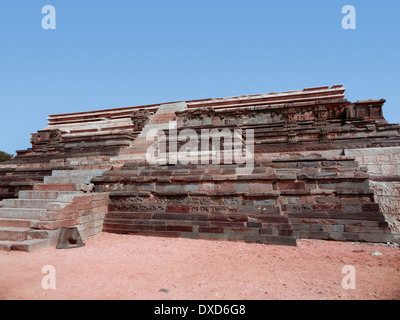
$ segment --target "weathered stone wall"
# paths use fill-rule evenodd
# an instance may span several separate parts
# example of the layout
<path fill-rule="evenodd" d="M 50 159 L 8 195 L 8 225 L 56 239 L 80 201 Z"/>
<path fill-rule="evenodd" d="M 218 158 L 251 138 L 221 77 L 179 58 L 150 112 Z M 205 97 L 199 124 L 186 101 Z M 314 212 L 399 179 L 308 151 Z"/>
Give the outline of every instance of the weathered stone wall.
<path fill-rule="evenodd" d="M 77 198 L 74 204 L 77 208 L 71 208 L 76 212 L 77 216 L 76 225 L 81 235 L 82 239 L 86 239 L 90 237 L 94 236 L 98 234 L 102 231 L 103 227 L 104 219 L 106 215 L 108 210 L 109 198 L 109 193 L 103 193 L 99 194 L 95 193 L 91 193 Z"/>
<path fill-rule="evenodd" d="M 57 189 L 62 185 L 58 178 L 46 177 L 56 170 L 97 169 L 108 170 L 102 177 L 92 179 L 98 192 L 110 192 L 110 205 L 105 205 L 108 195 L 96 194 L 81 195 L 65 208 L 51 208 L 57 211 L 51 218 L 64 217 L 62 223 L 78 225 L 84 238 L 99 233 L 108 207 L 104 225 L 104 231 L 153 235 L 236 240 L 280 244 L 295 244 L 296 238 L 306 238 L 378 242 L 397 241 L 391 231 L 399 233 L 400 125 L 388 123 L 383 116 L 382 109 L 385 99 L 351 102 L 344 98 L 344 89 L 340 84 L 286 92 L 170 103 L 50 116 L 48 127 L 31 135 L 32 148 L 20 151 L 15 159 L 0 166 L 0 199 L 16 196 L 19 191 L 34 188 L 42 181 L 49 187 L 58 182 Z M 224 159 L 217 164 L 189 165 L 172 165 L 178 151 L 174 146 L 166 149 L 170 157 L 166 161 L 155 161 L 158 165 L 146 164 L 146 152 L 152 143 L 146 135 L 152 129 L 163 130 L 165 139 L 176 136 L 185 129 L 190 129 L 194 136 L 208 130 L 227 130 L 239 138 L 235 150 L 250 142 L 255 155 L 253 174 L 241 175 L 236 172 L 237 166 Z M 231 151 L 221 149 L 230 143 L 220 142 L 221 150 L 197 150 L 198 155 L 209 155 L 214 161 L 220 154 L 229 155 Z M 78 177 L 72 176 L 65 180 L 75 188 Z M 4 200 L 6 204 L 22 204 L 27 202 Z M 183 139 L 174 145 L 179 147 L 187 142 Z M 61 222 L 52 221 L 50 225 L 59 227 Z"/>
<path fill-rule="evenodd" d="M 379 204 L 381 212 L 385 215 L 386 219 L 389 224 L 392 231 L 400 235 L 400 147 L 393 147 L 350 149 L 323 150 L 281 153 L 266 153 L 257 155 L 258 158 L 273 159 L 289 158 L 296 155 L 308 156 L 314 154 L 318 154 L 322 156 L 338 156 L 344 153 L 348 156 L 354 157 L 359 165 L 366 168 L 369 175 L 369 183 L 374 192 L 375 201 Z"/>
<path fill-rule="evenodd" d="M 382 182 L 376 181 L 370 181 L 370 185 L 374 191 L 375 200 L 379 205 L 381 211 L 385 216 L 391 228 L 395 233 L 400 234 L 400 179 L 397 181 L 386 181 Z"/>
<path fill-rule="evenodd" d="M 396 146 L 391 147 L 369 148 L 339 149 L 307 151 L 281 152 L 261 153 L 256 155 L 256 159 L 272 159 L 289 158 L 298 155 L 302 155 L 307 156 L 315 154 L 323 156 L 338 156 L 343 155 L 343 150 L 346 156 L 354 157 L 360 166 L 366 166 L 371 177 L 382 176 L 400 176 L 400 147 Z"/>
<path fill-rule="evenodd" d="M 200 238 L 209 238 L 287 244 L 295 238 L 305 238 L 380 242 L 395 241 L 374 197 L 365 168 L 359 167 L 352 157 L 323 158 L 315 156 L 258 161 L 251 175 L 235 175 L 236 165 L 150 165 L 146 163 L 127 164 L 122 169 L 105 172 L 103 176 L 92 179 L 98 192 L 106 191 L 111 193 L 111 201 L 104 225 L 104 231 L 123 233 Z"/>

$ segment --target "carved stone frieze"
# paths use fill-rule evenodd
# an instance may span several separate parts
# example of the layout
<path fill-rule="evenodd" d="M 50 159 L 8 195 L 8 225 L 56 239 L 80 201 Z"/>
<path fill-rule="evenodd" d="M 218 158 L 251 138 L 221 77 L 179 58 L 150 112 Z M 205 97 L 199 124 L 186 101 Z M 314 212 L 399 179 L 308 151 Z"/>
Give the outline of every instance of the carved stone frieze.
<path fill-rule="evenodd" d="M 149 121 L 150 113 L 148 110 L 144 109 L 138 109 L 140 110 L 135 110 L 131 115 L 131 119 L 134 126 L 134 131 L 141 131 L 147 123 Z"/>
<path fill-rule="evenodd" d="M 38 146 L 36 145 L 52 144 L 57 143 L 62 141 L 62 133 L 60 130 L 56 129 L 54 130 L 46 130 L 38 131 L 37 133 L 33 133 L 30 139 L 30 141 L 33 147 Z"/>

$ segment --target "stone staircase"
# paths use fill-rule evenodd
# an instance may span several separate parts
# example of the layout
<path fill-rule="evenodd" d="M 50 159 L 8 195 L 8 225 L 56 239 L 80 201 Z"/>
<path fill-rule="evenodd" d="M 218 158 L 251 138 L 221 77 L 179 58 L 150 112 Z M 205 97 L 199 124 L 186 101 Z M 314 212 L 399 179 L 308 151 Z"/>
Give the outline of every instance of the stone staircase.
<path fill-rule="evenodd" d="M 0 211 L 0 250 L 13 250 L 32 251 L 52 245 L 56 245 L 61 227 L 77 226 L 83 240 L 101 231 L 104 217 L 107 211 L 108 199 L 108 193 L 100 194 L 90 193 L 94 186 L 89 182 L 93 177 L 101 175 L 105 170 L 54 170 L 51 176 L 44 177 L 44 183 L 35 183 L 31 191 L 20 191 L 18 199 L 4 199 Z"/>
<path fill-rule="evenodd" d="M 3 164 L 0 168 L 0 233 L 0 249 L 30 251 L 57 244 L 60 227 L 77 226 L 83 239 L 98 233 L 102 230 L 104 217 L 107 211 L 108 193 L 92 193 L 94 187 L 91 183 L 92 178 L 100 176 L 106 171 L 125 162 L 145 159 L 145 151 L 152 142 L 146 141 L 146 133 L 152 129 L 168 129 L 171 121 L 176 120 L 175 111 L 182 110 L 186 107 L 186 103 L 174 103 L 160 106 L 155 115 L 150 111 L 149 120 L 142 130 L 131 133 L 124 133 L 126 123 L 120 123 L 122 133 L 115 134 L 111 130 L 121 130 L 117 127 L 105 128 L 111 132 L 99 133 L 91 136 L 92 124 L 80 130 L 62 134 L 63 140 L 52 141 L 50 137 L 58 132 L 52 127 L 38 133 L 43 141 L 37 144 L 31 149 L 18 151 L 18 156 L 9 163 Z M 61 123 L 65 123 L 68 128 L 70 120 L 60 119 Z M 57 124 L 53 118 L 52 122 Z"/>
<path fill-rule="evenodd" d="M 117 156 L 111 157 L 110 161 L 115 165 L 135 161 L 146 161 L 146 152 L 149 146 L 155 142 L 153 141 L 146 141 L 146 135 L 152 130 L 161 130 L 176 129 L 177 124 L 176 119 L 176 112 L 182 111 L 186 109 L 186 102 L 179 102 L 163 105 L 162 104 L 154 114 L 150 115 L 148 123 L 144 127 L 135 140 L 131 145 L 122 149 Z"/>

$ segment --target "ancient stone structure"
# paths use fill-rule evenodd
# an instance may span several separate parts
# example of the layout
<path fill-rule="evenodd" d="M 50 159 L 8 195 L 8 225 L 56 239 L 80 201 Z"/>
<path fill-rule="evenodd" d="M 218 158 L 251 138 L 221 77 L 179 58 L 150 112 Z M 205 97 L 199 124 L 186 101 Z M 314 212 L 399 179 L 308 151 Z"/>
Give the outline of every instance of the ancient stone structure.
<path fill-rule="evenodd" d="M 341 84 L 293 91 L 215 99 L 208 99 L 49 116 L 49 127 L 31 135 L 32 148 L 20 151 L 14 159 L 0 165 L 0 247 L 4 249 L 32 250 L 56 244 L 61 227 L 77 226 L 84 240 L 102 231 L 156 236 L 235 240 L 271 244 L 295 245 L 298 238 L 379 242 L 399 242 L 400 226 L 400 125 L 387 123 L 382 110 L 385 99 L 348 102 Z M 230 161 L 229 155 L 238 151 L 251 161 L 251 172 L 238 172 L 249 163 Z M 232 138 L 219 137 L 218 144 L 202 144 L 207 140 L 218 139 L 221 132 L 232 132 Z M 164 146 L 165 150 L 160 149 L 149 158 L 149 150 L 155 146 Z M 182 162 L 182 154 L 190 154 L 190 162 Z M 206 134 L 208 139 L 193 139 Z"/>

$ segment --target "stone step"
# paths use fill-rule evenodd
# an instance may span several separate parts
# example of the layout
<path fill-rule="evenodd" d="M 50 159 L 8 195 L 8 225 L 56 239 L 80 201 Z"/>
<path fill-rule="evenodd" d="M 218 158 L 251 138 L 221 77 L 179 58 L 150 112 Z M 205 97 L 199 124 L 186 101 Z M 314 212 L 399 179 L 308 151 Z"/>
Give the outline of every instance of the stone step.
<path fill-rule="evenodd" d="M 50 203 L 53 203 L 57 201 L 53 199 L 6 199 L 4 200 L 3 201 L 3 208 L 29 208 L 36 209 L 34 208 L 41 209 L 47 209 Z"/>
<path fill-rule="evenodd" d="M 125 161 L 129 162 L 130 161 L 146 161 L 146 156 L 144 152 L 139 152 L 136 154 L 125 154 L 115 157 L 111 158 L 111 162 Z"/>
<path fill-rule="evenodd" d="M 37 220 L 31 219 L 4 218 L 0 218 L 0 227 L 9 227 L 26 228 L 30 228 L 34 225 Z"/>
<path fill-rule="evenodd" d="M 127 147 L 122 150 L 121 149 L 120 155 L 123 154 L 127 154 L 139 152 L 143 152 L 143 150 L 147 150 L 147 148 L 152 144 L 147 143 L 146 145 L 137 145 L 129 147 Z"/>
<path fill-rule="evenodd" d="M 160 217 L 157 219 L 147 218 L 143 216 L 142 218 L 129 217 L 111 217 L 108 215 L 104 220 L 104 224 L 111 225 L 151 225 L 155 226 L 166 225 L 196 226 L 216 228 L 228 227 L 230 228 L 245 227 L 245 222 L 220 221 L 188 220 L 163 219 Z"/>
<path fill-rule="evenodd" d="M 48 213 L 47 209 L 27 208 L 0 208 L 0 218 L 5 218 L 34 219 L 38 219 L 43 215 L 49 214 Z"/>
<path fill-rule="evenodd" d="M 0 241 L 0 250 L 5 250 L 7 251 L 14 250 L 30 252 L 47 247 L 51 245 L 55 245 L 57 243 L 58 239 L 54 238 L 55 239 L 35 239 L 20 241 Z"/>
<path fill-rule="evenodd" d="M 0 227 L 0 240 L 5 241 L 20 241 L 29 240 L 32 238 L 29 234 L 30 229 L 26 228 L 8 227 Z"/>
<path fill-rule="evenodd" d="M 20 191 L 19 194 L 19 199 L 54 199 L 54 200 L 63 195 L 77 195 L 82 194 L 82 192 L 76 191 L 46 191 L 35 190 L 31 191 Z"/>
<path fill-rule="evenodd" d="M 290 224 L 289 219 L 286 215 L 265 214 L 260 214 L 258 215 L 253 215 L 255 218 L 259 220 L 262 224 L 267 223 L 285 223 Z"/>
<path fill-rule="evenodd" d="M 91 177 L 98 176 L 102 175 L 105 170 L 53 170 L 52 173 L 52 177 L 75 177 L 79 178 L 84 177 Z"/>
<path fill-rule="evenodd" d="M 192 224 L 187 221 L 176 221 L 173 223 L 164 224 L 158 220 L 150 221 L 144 221 L 147 223 L 139 223 L 136 221 L 133 223 L 114 223 L 109 220 L 105 220 L 102 231 L 107 232 L 127 234 L 131 233 L 135 234 L 157 236 L 162 236 L 187 237 L 195 239 L 209 239 L 232 240 L 244 240 L 247 242 L 251 242 L 276 245 L 288 245 L 297 246 L 296 239 L 292 234 L 281 232 L 281 234 L 259 234 L 257 229 L 245 228 L 239 228 L 231 226 L 222 226 L 218 227 L 206 226 Z"/>
<path fill-rule="evenodd" d="M 64 207 L 65 203 L 56 203 L 51 207 L 56 211 L 50 211 L 46 209 L 20 208 L 0 208 L 0 218 L 13 219 L 40 220 L 44 222 L 76 218 L 77 211 L 61 211 Z"/>
<path fill-rule="evenodd" d="M 103 229 L 104 231 L 111 230 L 119 230 L 128 232 L 147 231 L 170 231 L 189 232 L 193 232 L 193 226 L 171 225 L 146 224 L 112 224 L 104 223 L 103 225 Z"/>
<path fill-rule="evenodd" d="M 75 225 L 79 223 L 78 218 L 71 218 L 67 217 L 66 219 L 62 219 L 51 221 L 43 221 L 36 219 L 29 219 L 7 218 L 0 218 L 0 227 L 7 228 L 26 228 L 46 230 L 52 230 Z"/>
<path fill-rule="evenodd" d="M 87 164 L 83 165 L 73 165 L 74 170 L 99 170 L 106 171 L 111 169 L 112 168 L 112 164 Z"/>
<path fill-rule="evenodd" d="M 292 228 L 289 226 L 285 228 L 278 228 L 274 227 L 268 228 L 264 228 L 264 227 L 260 229 L 260 235 L 267 235 L 286 236 L 294 236 L 294 232 Z"/>
<path fill-rule="evenodd" d="M 50 230 L 59 229 L 63 227 L 68 227 L 76 225 L 80 224 L 79 223 L 79 219 L 74 217 L 72 218 L 65 216 L 65 219 L 60 219 L 55 220 L 51 221 L 47 221 L 33 220 L 32 223 L 34 228 L 37 229 L 46 230 Z M 62 216 L 59 216 L 59 218 L 62 218 Z"/>
<path fill-rule="evenodd" d="M 44 178 L 44 183 L 47 184 L 90 184 L 90 182 L 93 177 L 91 176 L 86 176 L 66 177 L 60 177 L 48 176 Z"/>
<path fill-rule="evenodd" d="M 58 236 L 59 230 L 39 230 L 27 228 L 11 227 L 0 227 L 0 240 L 9 241 L 20 241 L 34 239 L 43 239 L 52 238 Z"/>
<path fill-rule="evenodd" d="M 0 227 L 0 240 L 5 241 L 21 241 L 33 239 L 46 239 L 58 237 L 60 230 L 41 230 L 28 228 L 14 227 Z"/>
<path fill-rule="evenodd" d="M 70 184 L 51 184 L 41 183 L 37 183 L 33 185 L 33 190 L 38 191 L 76 191 L 77 187 L 76 184 L 68 183 Z"/>

